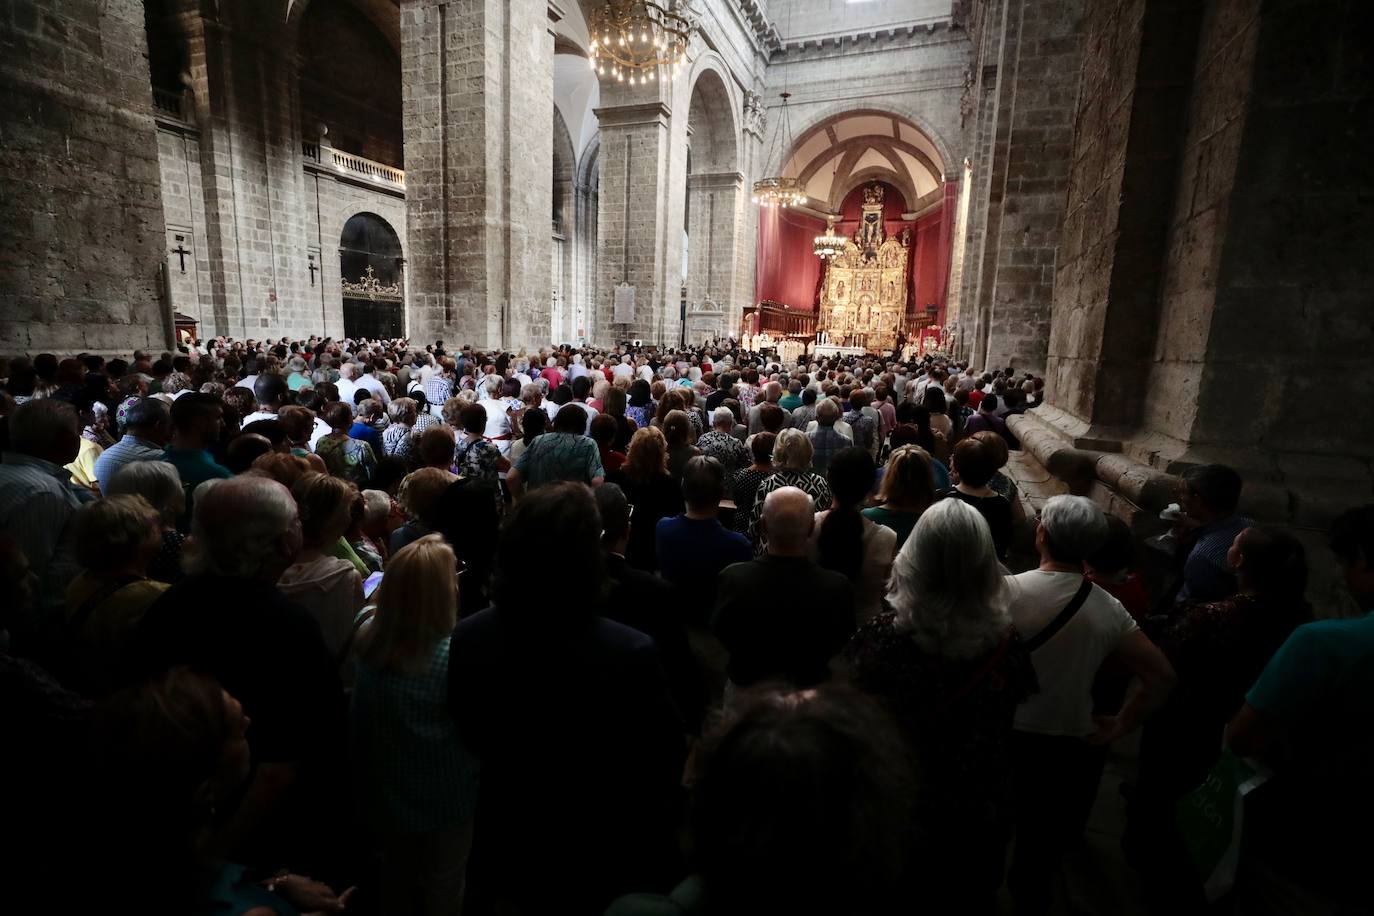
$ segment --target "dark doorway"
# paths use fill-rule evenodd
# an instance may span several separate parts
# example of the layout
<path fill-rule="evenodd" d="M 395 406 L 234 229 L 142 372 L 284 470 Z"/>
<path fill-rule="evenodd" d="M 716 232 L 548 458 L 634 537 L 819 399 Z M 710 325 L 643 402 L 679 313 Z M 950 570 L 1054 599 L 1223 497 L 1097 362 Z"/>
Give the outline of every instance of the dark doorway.
<path fill-rule="evenodd" d="M 398 338 L 404 336 L 404 306 L 402 269 L 404 261 L 398 236 L 386 221 L 372 213 L 360 213 L 349 219 L 343 230 L 340 246 L 340 261 L 343 297 L 344 333 L 349 338 Z"/>

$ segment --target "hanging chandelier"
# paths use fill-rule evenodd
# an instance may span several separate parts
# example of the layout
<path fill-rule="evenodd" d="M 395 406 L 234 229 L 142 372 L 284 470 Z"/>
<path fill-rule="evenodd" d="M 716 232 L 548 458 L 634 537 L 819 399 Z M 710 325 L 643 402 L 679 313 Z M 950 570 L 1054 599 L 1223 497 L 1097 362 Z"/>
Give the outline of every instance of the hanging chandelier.
<path fill-rule="evenodd" d="M 797 179 L 779 174 L 759 179 L 753 183 L 752 202 L 760 206 L 789 208 L 806 203 L 807 197 Z M 782 144 L 782 154 L 786 154 L 791 150 L 792 140 L 788 102 L 791 96 L 790 92 L 785 91 L 780 94 L 782 109 L 767 162 L 775 161 L 774 157 L 785 133 L 787 141 Z M 780 160 L 780 169 L 784 164 Z"/>
<path fill-rule="evenodd" d="M 684 62 L 694 26 L 694 14 L 687 0 L 600 0 L 589 15 L 590 47 L 589 65 L 598 75 L 634 85 L 657 81 L 659 68 L 672 67 L 672 74 L 676 74 Z"/>
<path fill-rule="evenodd" d="M 813 253 L 823 260 L 831 259 L 842 252 L 848 239 L 836 233 L 834 226 L 836 219 L 832 216 L 827 219 L 827 228 L 825 233 L 814 238 L 813 245 Z"/>

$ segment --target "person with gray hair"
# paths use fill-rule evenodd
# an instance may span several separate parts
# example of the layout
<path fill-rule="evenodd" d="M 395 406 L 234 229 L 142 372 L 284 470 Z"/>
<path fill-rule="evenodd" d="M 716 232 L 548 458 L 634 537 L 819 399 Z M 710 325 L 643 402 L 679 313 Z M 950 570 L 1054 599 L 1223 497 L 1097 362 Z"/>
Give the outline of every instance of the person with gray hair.
<path fill-rule="evenodd" d="M 829 465 L 830 458 L 837 452 L 854 444 L 854 440 L 838 429 L 837 424 L 841 419 L 841 408 L 835 400 L 827 398 L 818 403 L 816 414 L 816 427 L 806 433 L 811 442 L 813 453 L 812 468 L 816 473 L 824 475 Z"/>
<path fill-rule="evenodd" d="M 186 495 L 177 467 L 166 461 L 140 461 L 125 466 L 115 474 L 106 496 L 121 495 L 141 495 L 157 512 L 162 523 L 161 548 L 148 566 L 147 576 L 154 581 L 174 584 L 184 577 L 181 562 L 185 536 L 176 528 L 185 511 Z"/>
<path fill-rule="evenodd" d="M 763 430 L 762 413 L 761 408 L 764 403 L 777 405 L 784 415 L 783 426 L 791 426 L 791 411 L 780 406 L 784 390 L 780 382 L 773 380 L 762 386 L 761 392 L 762 398 L 750 407 L 747 419 L 748 431 L 751 436 Z"/>
<path fill-rule="evenodd" d="M 163 458 L 171 430 L 170 414 L 166 405 L 158 399 L 146 397 L 141 398 L 129 407 L 126 413 L 125 433 L 119 442 L 104 451 L 96 462 L 96 476 L 102 493 L 106 492 L 115 473 L 127 464 L 137 461 L 159 460 Z"/>
<path fill-rule="evenodd" d="M 888 602 L 892 609 L 866 621 L 845 650 L 846 666 L 856 687 L 884 702 L 904 728 L 921 765 L 919 788 L 923 797 L 922 834 L 929 837 L 917 854 L 929 876 L 927 905 L 935 912 L 993 913 L 1012 822 L 1009 752 L 1015 708 L 1038 689 L 1030 654 L 1011 626 L 1005 582 L 987 523 L 976 509 L 955 500 L 944 500 L 926 510 L 895 559 L 889 581 Z"/>
<path fill-rule="evenodd" d="M 760 525 L 767 534 L 767 553 L 753 560 L 726 567 L 719 576 L 713 629 L 730 656 L 725 670 L 733 688 L 746 688 L 764 681 L 781 680 L 802 688 L 815 686 L 829 677 L 829 663 L 855 631 L 854 588 L 843 574 L 820 567 L 809 555 L 809 540 L 815 523 L 813 498 L 796 487 L 783 487 L 769 493 L 763 501 Z M 727 698 L 734 692 L 727 684 Z"/>
<path fill-rule="evenodd" d="M 48 398 L 27 401 L 9 415 L 9 445 L 0 464 L 0 535 L 8 535 L 25 554 L 30 571 L 37 579 L 39 604 L 45 611 L 62 607 L 67 586 L 79 569 L 72 551 L 69 528 L 80 502 L 66 466 L 78 456 L 81 439 L 81 422 L 75 409 L 67 402 Z M 0 620 L 0 628 L 8 627 L 12 633 L 33 626 L 37 621 Z"/>
<path fill-rule="evenodd" d="M 1105 761 L 1106 744 L 1131 731 L 1166 699 L 1177 678 L 1165 655 L 1143 633 L 1120 602 L 1084 577 L 1084 560 L 1107 538 L 1107 522 L 1100 509 L 1086 496 L 1056 496 L 1045 503 L 1034 541 L 1041 560 L 1038 568 L 1007 578 L 1012 623 L 1030 650 L 1040 690 L 1016 710 L 1012 743 L 1013 781 L 1018 814 L 1016 850 L 1008 882 L 1019 912 L 1046 912 L 1052 902 L 1055 879 L 1061 857 L 1081 835 L 1095 798 Z M 1092 684 L 1099 669 L 1108 656 L 1115 656 L 1140 683 L 1115 716 L 1093 716 Z"/>
<path fill-rule="evenodd" d="M 275 583 L 301 551 L 302 533 L 295 502 L 286 486 L 264 476 L 244 476 L 202 483 L 196 493 L 193 521 L 195 548 L 188 557 L 186 578 L 163 593 L 142 618 L 131 650 L 131 677 L 151 677 L 181 665 L 213 676 L 241 705 L 253 724 L 254 775 L 224 829 L 244 850 L 297 862 L 332 847 L 342 823 L 330 787 L 340 775 L 341 737 L 346 731 L 339 661 L 328 652 L 319 626 L 304 608 L 287 598 Z"/>
<path fill-rule="evenodd" d="M 712 416 L 712 428 L 699 437 L 696 444 L 702 455 L 714 458 L 721 463 L 728 475 L 750 465 L 750 453 L 746 445 L 733 435 L 735 420 L 733 412 L 727 407 L 717 407 Z"/>

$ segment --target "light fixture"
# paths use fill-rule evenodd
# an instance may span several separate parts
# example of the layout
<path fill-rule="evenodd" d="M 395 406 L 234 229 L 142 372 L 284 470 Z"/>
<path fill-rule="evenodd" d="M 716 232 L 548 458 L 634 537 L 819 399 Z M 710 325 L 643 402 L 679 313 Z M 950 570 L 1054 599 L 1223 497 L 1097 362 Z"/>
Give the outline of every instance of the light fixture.
<path fill-rule="evenodd" d="M 594 66 L 600 74 L 602 64 L 609 63 L 615 76 L 620 80 L 622 67 L 630 76 L 631 85 L 636 85 L 656 79 L 655 72 L 659 67 L 678 66 L 683 63 L 695 27 L 696 13 L 689 0 L 597 0 L 589 14 L 590 33 L 597 36 L 591 43 L 589 53 Z"/>
<path fill-rule="evenodd" d="M 835 228 L 835 216 L 827 218 L 827 228 L 825 233 L 816 237 L 813 242 L 813 252 L 823 260 L 827 260 L 841 253 L 848 239 L 836 233 Z"/>
<path fill-rule="evenodd" d="M 790 208 L 805 203 L 807 198 L 797 179 L 780 174 L 762 178 L 754 182 L 752 199 L 754 203 L 762 206 Z M 767 161 L 773 161 L 785 133 L 786 141 L 780 149 L 785 156 L 792 149 L 792 138 L 788 102 L 791 96 L 790 92 L 785 91 L 780 93 L 782 108 Z"/>

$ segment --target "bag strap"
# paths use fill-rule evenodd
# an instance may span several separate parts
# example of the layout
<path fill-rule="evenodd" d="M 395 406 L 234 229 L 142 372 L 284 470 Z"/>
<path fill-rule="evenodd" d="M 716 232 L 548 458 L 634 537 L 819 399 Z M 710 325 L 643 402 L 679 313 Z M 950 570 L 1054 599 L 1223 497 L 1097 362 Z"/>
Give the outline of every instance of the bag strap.
<path fill-rule="evenodd" d="M 1036 635 L 1026 642 L 1027 650 L 1033 653 L 1053 638 L 1062 628 L 1068 624 L 1081 608 L 1091 592 L 1093 585 L 1090 580 L 1084 578 L 1079 588 L 1071 600 L 1057 616 Z"/>

